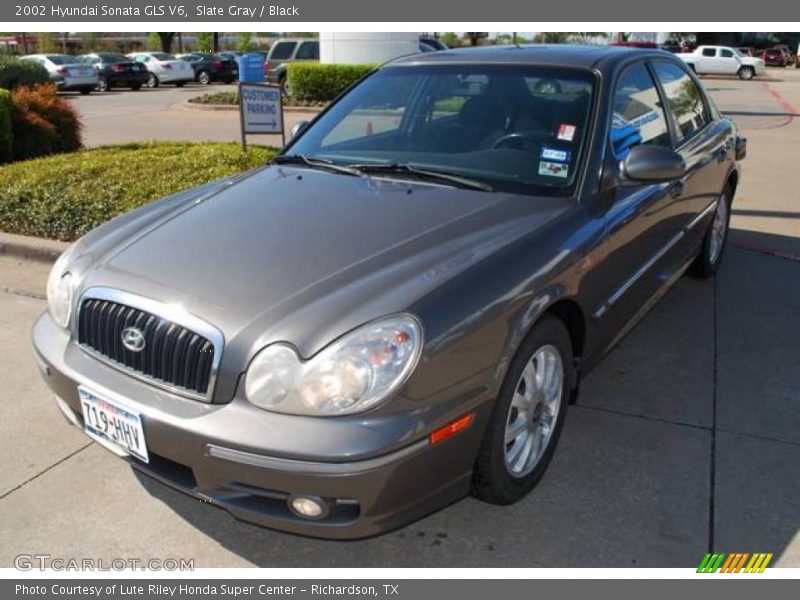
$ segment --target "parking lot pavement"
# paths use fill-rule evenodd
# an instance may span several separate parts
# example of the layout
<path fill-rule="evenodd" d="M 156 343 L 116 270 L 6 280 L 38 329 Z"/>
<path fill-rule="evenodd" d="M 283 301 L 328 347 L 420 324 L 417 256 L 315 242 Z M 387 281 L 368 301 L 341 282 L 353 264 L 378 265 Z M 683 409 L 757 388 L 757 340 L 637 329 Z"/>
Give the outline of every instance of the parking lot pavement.
<path fill-rule="evenodd" d="M 236 142 L 240 140 L 238 111 L 212 111 L 187 109 L 183 104 L 188 98 L 221 91 L 236 91 L 236 85 L 220 85 L 207 86 L 191 85 L 180 88 L 165 86 L 154 89 L 144 88 L 136 92 L 120 90 L 83 96 L 72 94 L 63 95 L 79 110 L 83 124 L 83 137 L 85 146 L 92 147 L 101 145 L 156 140 L 201 141 L 229 141 Z M 281 136 L 274 135 L 249 136 L 250 143 L 281 146 Z M 295 119 L 287 117 L 286 130 L 290 129 Z"/>
<path fill-rule="evenodd" d="M 585 381 L 578 404 L 571 407 L 559 449 L 545 479 L 530 497 L 511 507 L 494 507 L 468 498 L 404 529 L 370 540 L 343 543 L 305 539 L 237 522 L 226 513 L 149 480 L 66 424 L 39 379 L 30 355 L 28 330 L 34 315 L 45 308 L 42 300 L 0 291 L 0 314 L 4 315 L 2 359 L 8 417 L 0 425 L 3 455 L 26 458 L 3 469 L 0 529 L 12 533 L 0 539 L 0 565 L 9 565 L 18 552 L 44 552 L 62 556 L 194 558 L 196 566 L 694 566 L 709 548 L 724 551 L 753 550 L 777 553 L 776 565 L 800 566 L 800 507 L 797 503 L 800 444 L 792 334 L 799 323 L 800 263 L 730 247 L 716 282 L 684 278 Z"/>

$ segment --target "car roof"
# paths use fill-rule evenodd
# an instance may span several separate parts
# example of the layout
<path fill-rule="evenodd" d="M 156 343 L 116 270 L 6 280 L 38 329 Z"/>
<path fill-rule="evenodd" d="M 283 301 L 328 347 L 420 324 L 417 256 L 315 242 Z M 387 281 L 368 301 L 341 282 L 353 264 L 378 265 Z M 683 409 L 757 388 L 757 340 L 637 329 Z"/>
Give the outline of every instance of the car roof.
<path fill-rule="evenodd" d="M 441 64 L 532 64 L 548 66 L 592 69 L 607 64 L 624 61 L 634 56 L 673 56 L 664 50 L 635 48 L 629 47 L 558 44 L 531 44 L 527 45 L 490 46 L 453 49 L 429 53 L 408 55 L 391 61 L 387 66 L 411 65 L 422 64 L 426 65 Z"/>

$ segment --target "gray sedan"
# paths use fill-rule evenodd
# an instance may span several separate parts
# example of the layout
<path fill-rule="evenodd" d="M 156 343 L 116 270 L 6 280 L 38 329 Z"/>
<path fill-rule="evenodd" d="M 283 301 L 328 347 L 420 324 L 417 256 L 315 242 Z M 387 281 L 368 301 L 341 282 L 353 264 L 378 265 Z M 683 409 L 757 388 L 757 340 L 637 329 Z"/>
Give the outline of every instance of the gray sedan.
<path fill-rule="evenodd" d="M 581 379 L 687 269 L 703 278 L 713 275 L 723 257 L 730 211 L 747 145 L 732 122 L 721 116 L 685 63 L 665 52 L 619 48 L 536 46 L 443 51 L 403 58 L 376 70 L 299 131 L 278 157 L 260 169 L 165 198 L 104 224 L 71 246 L 55 264 L 48 285 L 49 309 L 33 326 L 33 343 L 41 370 L 67 420 L 142 472 L 250 522 L 292 532 L 327 538 L 361 538 L 396 528 L 470 494 L 492 503 L 509 504 L 522 498 L 542 479 Z"/>

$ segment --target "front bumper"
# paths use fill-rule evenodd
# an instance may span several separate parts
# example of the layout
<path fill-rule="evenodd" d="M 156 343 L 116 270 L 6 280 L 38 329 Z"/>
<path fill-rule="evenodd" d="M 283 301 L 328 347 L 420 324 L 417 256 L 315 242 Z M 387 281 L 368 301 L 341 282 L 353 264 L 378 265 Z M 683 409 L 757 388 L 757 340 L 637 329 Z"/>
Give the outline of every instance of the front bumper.
<path fill-rule="evenodd" d="M 77 387 L 81 384 L 140 413 L 150 456 L 149 464 L 127 457 L 133 467 L 179 490 L 227 510 L 238 519 L 273 528 L 309 536 L 337 539 L 363 538 L 395 529 L 467 495 L 474 461 L 491 404 L 484 402 L 476 404 L 474 397 L 464 403 L 475 411 L 475 421 L 467 430 L 439 444 L 430 446 L 423 426 L 400 447 L 393 443 L 387 452 L 347 459 L 345 449 L 366 446 L 352 441 L 354 428 L 338 419 L 312 419 L 330 449 L 325 453 L 319 439 L 306 441 L 316 454 L 298 456 L 296 435 L 293 448 L 276 448 L 277 432 L 294 418 L 300 438 L 310 418 L 279 415 L 252 407 L 248 402 L 235 399 L 227 404 L 208 404 L 180 397 L 123 374 L 83 352 L 45 312 L 34 324 L 32 335 L 35 355 L 44 379 L 59 400 L 58 405 L 72 423 L 82 428 L 82 415 Z M 289 495 L 317 496 L 329 501 L 330 515 L 318 521 L 295 516 L 286 505 Z M 387 443 L 395 442 L 396 430 L 384 433 Z M 374 441 L 380 438 L 381 432 L 370 432 Z M 260 432 L 260 441 L 253 440 L 253 431 Z"/>

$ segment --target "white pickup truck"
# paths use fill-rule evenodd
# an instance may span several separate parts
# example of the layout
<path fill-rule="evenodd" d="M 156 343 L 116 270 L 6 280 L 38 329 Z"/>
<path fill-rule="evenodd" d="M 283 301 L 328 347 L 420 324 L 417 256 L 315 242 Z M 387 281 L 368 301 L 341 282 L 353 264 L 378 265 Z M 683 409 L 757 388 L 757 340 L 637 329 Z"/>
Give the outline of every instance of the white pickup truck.
<path fill-rule="evenodd" d="M 737 75 L 744 80 L 751 80 L 754 76 L 764 74 L 766 70 L 764 61 L 759 58 L 747 56 L 734 48 L 723 46 L 714 46 L 704 45 L 697 47 L 692 53 L 682 53 L 676 55 L 689 65 L 697 74 L 707 75 Z"/>

